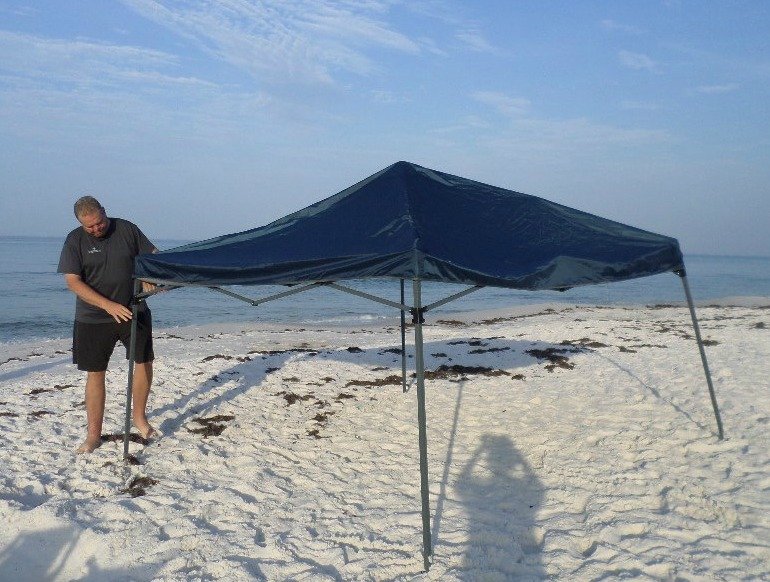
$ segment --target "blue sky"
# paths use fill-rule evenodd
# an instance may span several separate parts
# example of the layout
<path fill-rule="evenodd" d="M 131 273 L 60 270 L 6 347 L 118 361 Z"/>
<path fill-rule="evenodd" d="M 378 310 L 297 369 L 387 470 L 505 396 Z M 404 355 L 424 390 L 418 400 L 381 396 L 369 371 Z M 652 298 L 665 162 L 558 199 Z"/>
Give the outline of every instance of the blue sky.
<path fill-rule="evenodd" d="M 63 235 L 75 226 L 70 207 L 78 195 L 97 195 L 111 214 L 136 221 L 151 238 L 200 239 L 259 226 L 330 195 L 400 159 L 531 194 L 680 239 L 684 252 L 770 256 L 770 3 L 762 1 L 667 1 L 625 2 L 392 0 L 328 1 L 83 0 L 27 2 L 0 0 L 0 235 Z"/>

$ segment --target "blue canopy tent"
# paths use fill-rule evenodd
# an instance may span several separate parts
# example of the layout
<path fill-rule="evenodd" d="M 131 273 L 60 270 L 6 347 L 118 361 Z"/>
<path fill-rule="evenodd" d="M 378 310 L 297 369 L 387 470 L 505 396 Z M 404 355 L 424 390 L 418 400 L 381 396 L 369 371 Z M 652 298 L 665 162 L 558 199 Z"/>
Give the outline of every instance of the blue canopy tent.
<path fill-rule="evenodd" d="M 149 295 L 139 293 L 141 280 L 164 287 L 204 286 L 256 305 L 323 285 L 383 303 L 401 311 L 402 348 L 405 344 L 405 313 L 410 312 L 414 325 L 423 529 L 423 555 L 427 571 L 431 551 L 422 327 L 425 312 L 486 286 L 528 290 L 564 290 L 577 286 L 632 279 L 671 271 L 682 279 L 721 440 L 724 434 L 679 245 L 676 239 L 635 228 L 535 197 L 399 161 L 333 196 L 262 227 L 198 242 L 155 254 L 138 256 L 135 263 L 136 293 L 135 305 Z M 391 301 L 340 284 L 341 280 L 383 278 L 401 281 L 401 301 Z M 462 291 L 428 305 L 422 304 L 421 285 L 424 280 L 470 285 Z M 289 285 L 287 291 L 259 299 L 245 297 L 221 285 Z M 133 365 L 133 340 L 130 346 L 124 453 L 127 458 Z M 405 303 L 404 280 L 412 280 L 412 305 Z M 406 357 L 402 349 L 403 386 L 406 391 Z"/>

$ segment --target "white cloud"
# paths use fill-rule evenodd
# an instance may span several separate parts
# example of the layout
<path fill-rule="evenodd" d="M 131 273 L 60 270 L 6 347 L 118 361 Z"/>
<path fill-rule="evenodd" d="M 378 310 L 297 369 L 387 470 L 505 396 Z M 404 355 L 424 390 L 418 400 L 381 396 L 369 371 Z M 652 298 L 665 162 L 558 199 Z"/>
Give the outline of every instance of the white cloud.
<path fill-rule="evenodd" d="M 629 110 L 651 111 L 661 109 L 657 104 L 649 102 L 628 100 L 623 100 L 620 105 L 621 109 Z"/>
<path fill-rule="evenodd" d="M 643 34 L 643 30 L 635 26 L 627 25 L 619 23 L 611 19 L 605 19 L 600 22 L 600 26 L 604 29 L 608 31 L 616 32 L 620 32 L 628 34 L 637 35 Z"/>
<path fill-rule="evenodd" d="M 629 68 L 637 70 L 647 70 L 653 72 L 657 69 L 656 63 L 646 55 L 639 53 L 635 53 L 623 50 L 618 53 L 618 56 L 621 64 Z"/>
<path fill-rule="evenodd" d="M 405 94 L 401 94 L 393 91 L 385 90 L 372 90 L 371 93 L 372 100 L 378 103 L 387 104 L 401 104 L 410 102 L 411 98 Z"/>
<path fill-rule="evenodd" d="M 478 102 L 491 106 L 501 114 L 508 116 L 525 114 L 529 110 L 531 103 L 528 99 L 518 97 L 514 98 L 498 92 L 484 91 L 477 91 L 471 95 Z"/>
<path fill-rule="evenodd" d="M 476 92 L 471 95 L 474 100 L 489 106 L 510 119 L 508 124 L 488 124 L 479 118 L 439 129 L 434 133 L 448 139 L 449 134 L 462 134 L 464 140 L 475 135 L 475 145 L 489 152 L 507 152 L 511 155 L 524 156 L 539 152 L 561 153 L 565 152 L 594 153 L 614 147 L 634 147 L 671 141 L 671 136 L 664 130 L 655 129 L 625 128 L 595 122 L 586 118 L 560 119 L 537 118 L 530 115 L 531 102 L 522 97 L 514 98 L 498 92 Z"/>
<path fill-rule="evenodd" d="M 54 143 L 86 143 L 97 148 L 102 139 L 117 147 L 131 135 L 140 140 L 145 133 L 172 136 L 183 134 L 193 140 L 233 132 L 269 107 L 280 117 L 280 108 L 265 93 L 239 92 L 193 76 L 174 74 L 179 67 L 177 58 L 162 51 L 82 40 L 48 39 L 30 35 L 0 31 L 0 123 L 7 134 L 53 147 Z"/>
<path fill-rule="evenodd" d="M 144 74 L 151 70 L 172 66 L 176 63 L 176 57 L 159 51 L 135 47 L 93 42 L 85 40 L 63 40 L 42 38 L 30 35 L 0 31 L 0 69 L 22 78 L 37 78 L 47 83 L 53 81 L 76 84 L 83 83 L 106 84 L 128 73 Z"/>
<path fill-rule="evenodd" d="M 420 50 L 419 44 L 391 27 L 383 19 L 389 8 L 388 2 L 340 2 L 305 0 L 290 3 L 278 0 L 251 3 L 235 0 L 189 4 L 175 3 L 169 0 L 122 0 L 130 7 L 143 16 L 194 42 L 199 48 L 257 78 L 283 82 L 318 83 L 332 83 L 339 73 L 370 75 L 377 67 L 366 51 L 381 48 L 407 54 L 417 54 Z"/>
<path fill-rule="evenodd" d="M 476 29 L 466 29 L 458 32 L 456 36 L 463 43 L 473 51 L 478 52 L 494 53 L 496 50 L 486 39 L 480 31 Z"/>
<path fill-rule="evenodd" d="M 738 90 L 740 87 L 740 85 L 736 83 L 731 83 L 727 84 L 717 85 L 700 86 L 696 88 L 697 92 L 705 94 L 720 94 L 732 92 Z"/>

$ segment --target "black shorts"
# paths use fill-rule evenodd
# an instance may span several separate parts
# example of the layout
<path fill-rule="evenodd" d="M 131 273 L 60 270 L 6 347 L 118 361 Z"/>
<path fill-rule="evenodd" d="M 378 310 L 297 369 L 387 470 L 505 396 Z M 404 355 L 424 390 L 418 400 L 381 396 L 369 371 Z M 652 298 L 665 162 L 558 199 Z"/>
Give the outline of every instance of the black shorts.
<path fill-rule="evenodd" d="M 126 348 L 126 356 L 128 360 L 131 329 L 131 321 L 116 323 L 89 323 L 76 321 L 74 325 L 73 340 L 73 363 L 77 364 L 78 370 L 98 372 L 107 370 L 108 364 L 116 343 L 120 340 Z M 154 358 L 152 335 L 152 327 L 151 312 L 142 310 L 139 314 L 137 321 L 137 329 L 135 363 L 142 363 L 152 362 Z"/>

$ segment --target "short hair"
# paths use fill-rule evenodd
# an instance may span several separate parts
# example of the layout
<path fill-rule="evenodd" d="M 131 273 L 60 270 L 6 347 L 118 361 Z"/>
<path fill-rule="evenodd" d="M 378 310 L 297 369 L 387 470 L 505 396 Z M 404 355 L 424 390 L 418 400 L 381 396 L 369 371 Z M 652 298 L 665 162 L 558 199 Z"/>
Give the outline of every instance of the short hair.
<path fill-rule="evenodd" d="M 83 196 L 76 201 L 74 205 L 74 211 L 76 218 L 94 213 L 100 211 L 104 211 L 104 209 L 97 199 L 91 196 Z"/>

